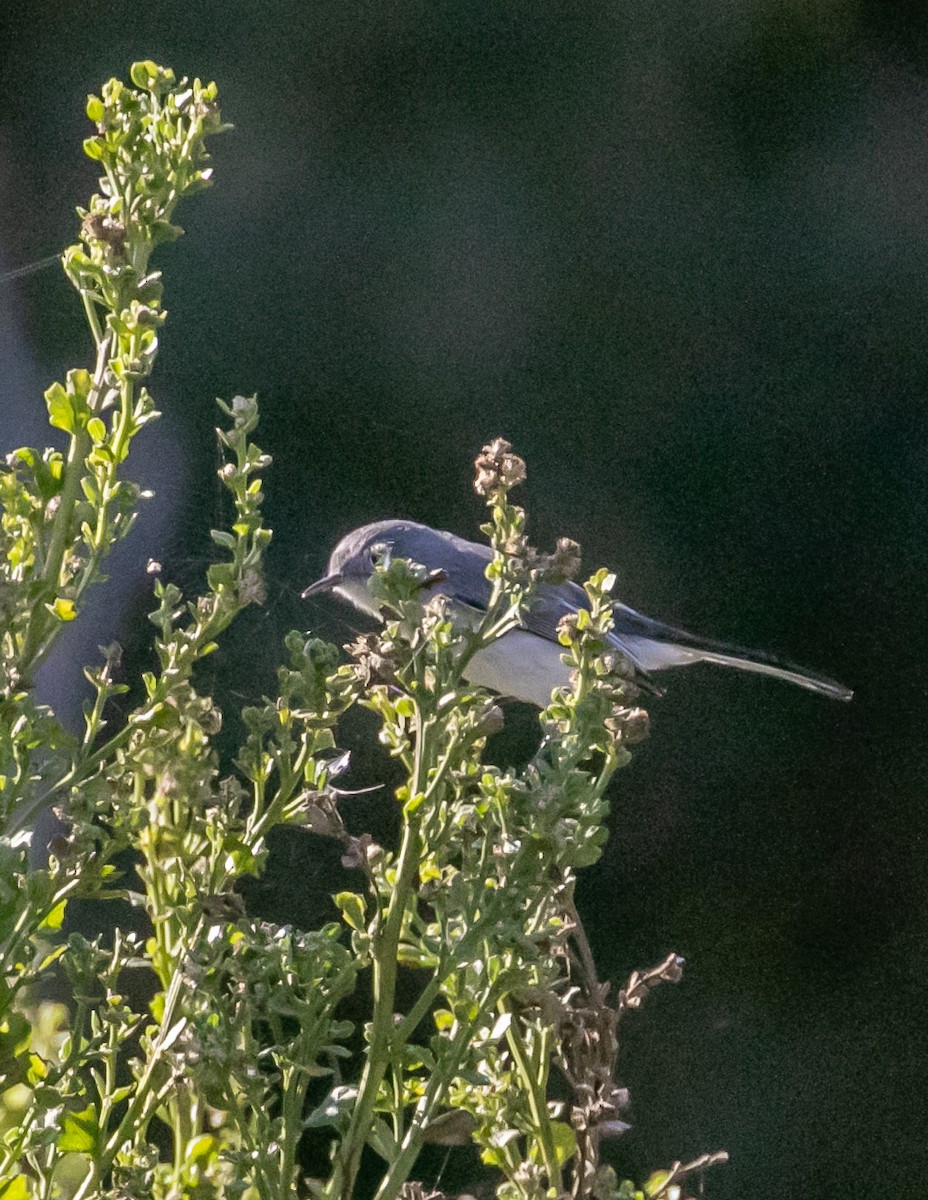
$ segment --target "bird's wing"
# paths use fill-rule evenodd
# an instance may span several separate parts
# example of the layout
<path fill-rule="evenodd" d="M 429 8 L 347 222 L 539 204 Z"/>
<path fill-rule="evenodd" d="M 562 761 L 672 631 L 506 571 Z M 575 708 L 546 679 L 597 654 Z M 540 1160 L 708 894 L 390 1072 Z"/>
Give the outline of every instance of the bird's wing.
<path fill-rule="evenodd" d="M 444 579 L 435 586 L 453 597 L 458 601 L 479 610 L 486 610 L 492 587 L 485 576 L 485 568 L 492 558 L 492 552 L 488 546 L 465 541 L 451 534 L 443 534 L 448 543 L 441 568 Z M 558 642 L 558 626 L 563 616 L 590 607 L 584 590 L 573 581 L 557 585 L 542 584 L 523 618 L 523 625 L 526 630 L 553 643 Z M 608 640 L 643 674 L 658 664 L 648 661 L 639 642 L 665 634 L 673 634 L 684 640 L 690 635 L 645 617 L 624 605 L 616 604 L 615 609 L 615 627 Z M 683 654 L 670 661 L 662 659 L 659 666 L 667 666 L 692 659 L 691 655 Z"/>
<path fill-rule="evenodd" d="M 559 585 L 542 585 L 524 617 L 524 625 L 530 631 L 553 642 L 558 640 L 558 625 L 564 616 L 590 607 L 584 589 L 572 581 Z M 658 629 L 669 629 L 620 604 L 616 604 L 614 610 L 614 627 L 608 639 L 640 672 L 645 673 L 656 665 L 647 661 L 639 643 L 656 636 Z"/>

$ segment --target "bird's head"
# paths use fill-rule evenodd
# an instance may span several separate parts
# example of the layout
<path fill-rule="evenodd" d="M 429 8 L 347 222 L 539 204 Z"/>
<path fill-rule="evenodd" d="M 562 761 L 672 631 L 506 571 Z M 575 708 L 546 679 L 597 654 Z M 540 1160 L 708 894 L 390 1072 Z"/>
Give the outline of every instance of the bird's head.
<path fill-rule="evenodd" d="M 439 569 L 442 565 L 442 547 L 447 536 L 415 522 L 400 520 L 385 520 L 360 527 L 345 535 L 332 550 L 324 576 L 306 588 L 302 594 L 304 598 L 331 591 L 347 600 L 357 608 L 371 615 L 379 615 L 368 590 L 368 581 L 376 568 L 388 562 L 390 558 L 405 558 L 421 564 L 430 569 Z"/>

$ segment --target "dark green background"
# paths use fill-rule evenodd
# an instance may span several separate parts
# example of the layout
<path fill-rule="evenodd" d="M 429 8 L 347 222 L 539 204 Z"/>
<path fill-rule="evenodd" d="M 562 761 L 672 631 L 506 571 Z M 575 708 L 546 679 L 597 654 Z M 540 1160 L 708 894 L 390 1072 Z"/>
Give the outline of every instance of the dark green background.
<path fill-rule="evenodd" d="M 472 535 L 482 515 L 470 489 L 471 459 L 484 438 L 505 433 L 530 462 L 525 498 L 540 545 L 563 533 L 582 541 L 588 566 L 616 566 L 623 600 L 695 630 L 786 654 L 858 688 L 847 708 L 772 682 L 701 667 L 669 677 L 667 698 L 652 705 L 653 736 L 615 786 L 611 843 L 581 887 L 602 970 L 618 981 L 673 949 L 688 957 L 687 977 L 627 1022 L 622 1076 L 632 1085 L 635 1128 L 615 1151 L 629 1172 L 725 1146 L 733 1160 L 705 1180 L 711 1198 L 920 1195 L 925 1175 L 925 773 L 926 392 L 928 377 L 928 8 L 853 0 L 665 0 L 661 3 L 217 2 L 116 5 L 58 2 L 6 6 L 0 21 L 0 230 L 7 269 L 50 255 L 75 238 L 74 206 L 93 188 L 94 168 L 79 156 L 85 94 L 141 56 L 216 80 L 234 133 L 214 144 L 217 187 L 179 214 L 190 236 L 162 254 L 171 314 L 153 388 L 166 416 L 140 471 L 160 494 L 119 561 L 118 578 L 144 612 L 148 554 L 192 586 L 209 554 L 206 530 L 224 516 L 214 479 L 213 396 L 257 390 L 263 402 L 269 522 L 275 530 L 269 604 L 216 659 L 216 686 L 237 702 L 270 687 L 281 634 L 294 624 L 342 640 L 355 617 L 297 600 L 339 534 L 364 521 L 399 514 Z M 0 287 L 5 353 L 25 340 L 34 361 L 4 365 L 3 428 L 22 441 L 41 388 L 88 354 L 79 306 L 55 268 Z M 289 875 L 292 911 L 330 884 L 302 859 Z M 510 754 L 528 742 L 532 717 L 512 706 Z M 88 646 L 113 638 L 114 606 L 98 610 Z M 360 824 L 388 801 L 367 799 L 356 810 Z"/>

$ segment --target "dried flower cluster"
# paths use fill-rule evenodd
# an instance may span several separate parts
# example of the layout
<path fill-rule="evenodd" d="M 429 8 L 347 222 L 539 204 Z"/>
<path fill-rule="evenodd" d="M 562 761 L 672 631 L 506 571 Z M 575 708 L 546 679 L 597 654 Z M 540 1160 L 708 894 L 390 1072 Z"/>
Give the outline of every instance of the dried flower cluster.
<path fill-rule="evenodd" d="M 498 437 L 483 447 L 475 462 L 475 474 L 474 489 L 481 497 L 492 498 L 499 490 L 507 491 L 523 482 L 526 477 L 526 465 L 523 459 L 513 453 L 511 444 L 505 439 Z"/>

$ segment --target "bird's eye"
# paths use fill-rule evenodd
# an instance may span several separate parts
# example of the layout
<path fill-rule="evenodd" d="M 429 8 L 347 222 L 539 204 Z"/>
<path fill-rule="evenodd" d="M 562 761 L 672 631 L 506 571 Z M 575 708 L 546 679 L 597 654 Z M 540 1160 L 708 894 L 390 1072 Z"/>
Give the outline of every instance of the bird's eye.
<path fill-rule="evenodd" d="M 370 564 L 373 569 L 382 569 L 388 567 L 391 559 L 391 551 L 392 547 L 387 543 L 377 543 L 368 549 L 368 557 Z"/>

